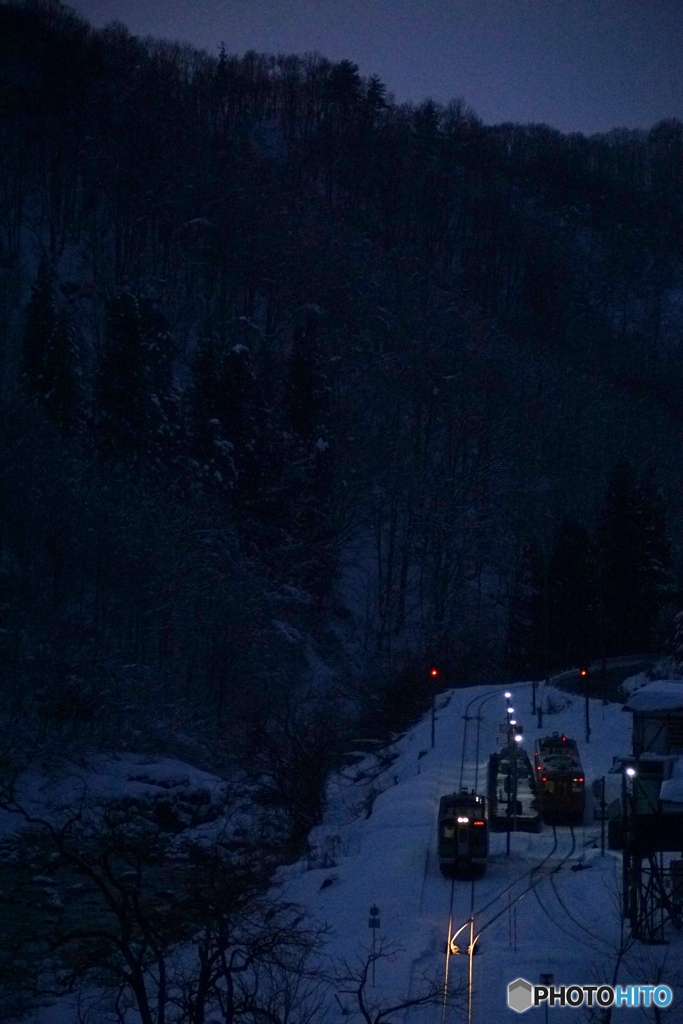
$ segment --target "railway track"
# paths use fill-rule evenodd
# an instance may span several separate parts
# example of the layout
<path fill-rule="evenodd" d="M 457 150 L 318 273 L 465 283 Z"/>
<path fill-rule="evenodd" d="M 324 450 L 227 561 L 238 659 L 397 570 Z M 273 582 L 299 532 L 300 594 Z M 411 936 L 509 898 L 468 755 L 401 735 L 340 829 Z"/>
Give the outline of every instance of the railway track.
<path fill-rule="evenodd" d="M 576 854 L 576 836 L 573 825 L 569 828 L 567 845 L 562 841 L 565 834 L 552 825 L 552 846 L 536 862 L 477 905 L 475 881 L 470 882 L 469 905 L 469 916 L 476 942 L 506 914 L 510 912 L 531 892 L 544 914 L 556 925 L 566 931 L 566 927 L 558 922 L 557 915 L 544 899 L 542 881 L 547 880 L 562 913 L 580 934 L 572 936 L 578 942 L 605 943 L 572 914 L 555 883 L 555 876 Z M 504 691 L 500 689 L 488 694 L 477 694 L 467 704 L 464 715 L 464 725 L 460 764 L 460 786 L 465 780 L 470 750 L 474 743 L 474 787 L 478 784 L 480 742 L 484 708 Z M 451 951 L 451 936 L 457 937 L 460 920 L 454 928 L 453 916 L 455 897 L 455 880 L 450 887 L 448 910 L 448 936 L 445 956 L 444 995 L 448 986 L 450 956 L 456 951 Z M 441 1012 L 442 1024 L 446 1019 L 447 1001 L 445 996 Z M 469 948 L 469 933 L 467 929 L 463 937 Z M 469 728 L 472 721 L 476 721 L 476 734 Z M 522 688 L 518 683 L 515 690 Z"/>
<path fill-rule="evenodd" d="M 550 887 L 564 917 L 572 923 L 572 928 L 581 934 L 572 935 L 565 922 L 562 926 L 562 930 L 578 942 L 589 945 L 597 951 L 604 953 L 605 948 L 611 949 L 610 943 L 590 928 L 573 913 L 559 889 L 555 876 L 566 861 L 571 859 L 572 852 L 561 864 L 557 866 L 549 877 Z M 541 897 L 536 888 L 534 894 L 539 905 L 546 917 L 555 924 L 559 926 L 555 917 Z M 574 828 L 570 825 L 573 841 L 573 849 L 575 844 Z"/>
<path fill-rule="evenodd" d="M 481 730 L 482 719 L 481 712 L 484 706 L 489 702 L 495 699 L 499 699 L 505 692 L 505 686 L 491 693 L 477 694 L 467 703 L 463 717 L 464 725 L 460 764 L 459 788 L 463 788 L 467 758 L 467 753 L 469 726 L 470 721 L 476 721 L 476 728 L 474 758 L 474 776 L 473 787 L 476 791 L 478 785 Z M 476 710 L 476 714 L 471 712 L 472 707 L 477 701 L 481 702 Z"/>

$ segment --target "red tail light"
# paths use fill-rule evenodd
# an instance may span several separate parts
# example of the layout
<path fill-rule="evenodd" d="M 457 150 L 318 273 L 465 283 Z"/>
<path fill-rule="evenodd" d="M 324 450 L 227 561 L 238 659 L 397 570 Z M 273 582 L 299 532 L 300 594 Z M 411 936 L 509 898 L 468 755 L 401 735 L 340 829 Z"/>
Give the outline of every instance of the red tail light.
<path fill-rule="evenodd" d="M 482 826 L 486 823 L 483 821 L 477 821 L 479 820 L 473 822 L 474 827 L 475 826 Z"/>

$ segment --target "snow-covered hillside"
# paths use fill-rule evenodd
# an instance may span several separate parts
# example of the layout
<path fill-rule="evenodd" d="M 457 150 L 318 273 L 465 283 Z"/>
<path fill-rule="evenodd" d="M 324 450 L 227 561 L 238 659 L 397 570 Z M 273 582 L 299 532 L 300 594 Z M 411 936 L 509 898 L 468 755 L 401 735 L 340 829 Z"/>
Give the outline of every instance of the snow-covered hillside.
<path fill-rule="evenodd" d="M 422 975 L 443 975 L 452 897 L 452 926 L 454 931 L 468 920 L 473 895 L 476 933 L 483 929 L 474 961 L 473 1021 L 479 1024 L 514 1018 L 506 1003 L 507 983 L 520 976 L 538 984 L 540 972 L 553 972 L 555 984 L 612 982 L 620 943 L 618 899 L 621 854 L 600 849 L 600 821 L 594 821 L 590 784 L 611 768 L 613 756 L 630 751 L 631 716 L 619 705 L 590 700 L 591 742 L 585 743 L 585 701 L 548 686 L 542 699 L 554 712 L 546 715 L 541 731 L 531 713 L 531 684 L 511 685 L 517 717 L 525 726 L 525 748 L 533 755 L 534 737 L 558 730 L 577 739 L 586 776 L 588 803 L 583 827 L 557 826 L 557 845 L 551 826 L 544 825 L 541 834 L 519 833 L 511 837 L 511 856 L 506 856 L 506 834 L 491 834 L 491 854 L 486 875 L 475 882 L 447 880 L 440 874 L 436 846 L 436 822 L 439 797 L 463 785 L 485 790 L 487 756 L 500 745 L 498 727 L 505 716 L 504 686 L 483 686 L 452 691 L 439 698 L 435 749 L 431 749 L 429 715 L 395 745 L 396 759 L 382 766 L 370 757 L 356 766 L 355 779 L 335 779 L 324 823 L 310 836 L 318 856 L 279 871 L 279 884 L 286 896 L 303 904 L 333 929 L 329 952 L 350 962 L 366 957 L 372 941 L 368 918 L 371 905 L 379 907 L 381 925 L 377 936 L 392 945 L 392 955 L 376 963 L 376 984 L 365 992 L 370 1002 L 389 1006 L 417 993 Z M 683 1020 L 682 994 L 678 974 L 683 943 L 677 935 L 670 946 L 646 947 L 636 944 L 623 961 L 617 981 L 651 982 L 659 963 L 665 963 L 659 980 L 674 986 L 675 996 L 667 1021 Z M 433 1023 L 461 1019 L 457 1010 L 430 1006 L 406 1011 L 405 1020 Z M 468 956 L 450 957 L 450 980 L 467 980 Z M 345 1019 L 341 1010 L 358 1011 L 350 995 L 331 1002 L 332 1019 Z M 470 718 L 463 766 L 464 713 L 469 706 L 469 715 L 482 714 L 477 758 L 475 721 Z M 613 1011 L 613 1020 L 636 1018 L 640 1012 Z M 549 855 L 547 862 L 534 874 L 531 888 L 529 870 Z M 530 1010 L 530 1019 L 543 1014 L 545 1010 Z"/>

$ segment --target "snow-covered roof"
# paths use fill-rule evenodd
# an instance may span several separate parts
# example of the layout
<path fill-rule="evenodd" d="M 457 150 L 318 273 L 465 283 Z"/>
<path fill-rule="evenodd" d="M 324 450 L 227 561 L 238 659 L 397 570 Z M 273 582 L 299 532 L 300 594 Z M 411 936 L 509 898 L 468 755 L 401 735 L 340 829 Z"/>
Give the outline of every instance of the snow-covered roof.
<path fill-rule="evenodd" d="M 641 688 L 632 693 L 628 702 L 625 706 L 625 710 L 638 712 L 657 711 L 683 710 L 683 680 L 666 680 L 654 682 Z"/>
<path fill-rule="evenodd" d="M 672 778 L 662 783 L 660 791 L 660 799 L 664 802 L 668 802 L 683 803 L 683 778 Z"/>

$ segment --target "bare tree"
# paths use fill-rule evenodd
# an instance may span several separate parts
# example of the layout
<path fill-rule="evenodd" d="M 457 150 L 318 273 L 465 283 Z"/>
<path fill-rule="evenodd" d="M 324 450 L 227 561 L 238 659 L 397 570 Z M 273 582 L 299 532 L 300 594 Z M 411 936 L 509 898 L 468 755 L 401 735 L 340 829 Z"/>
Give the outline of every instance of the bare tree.
<path fill-rule="evenodd" d="M 354 1015 L 359 1014 L 367 1024 L 390 1024 L 409 1008 L 447 1004 L 455 1008 L 463 1006 L 464 989 L 461 985 L 454 986 L 445 991 L 440 976 L 423 974 L 417 984 L 391 1002 L 387 1002 L 386 996 L 375 996 L 369 991 L 375 968 L 378 962 L 391 959 L 403 951 L 401 947 L 380 938 L 375 948 L 351 961 L 347 959 L 340 960 L 334 979 L 338 987 L 338 996 L 351 996 L 355 1005 L 349 1012 Z"/>
<path fill-rule="evenodd" d="M 5 785 L 0 807 L 16 816 L 20 827 L 3 849 L 8 882 L 0 906 L 0 969 L 9 1007 L 27 1008 L 48 996 L 80 995 L 86 987 L 103 992 L 115 1020 L 125 1022 L 129 1008 L 134 1008 L 143 1024 L 201 1024 L 217 1011 L 228 1024 L 263 1018 L 274 1024 L 305 1021 L 320 1001 L 317 955 L 324 931 L 306 920 L 300 907 L 264 895 L 270 871 L 259 836 L 246 836 L 240 804 L 227 804 L 219 816 L 198 793 L 193 801 L 128 798 L 96 803 L 88 800 L 87 788 L 62 811 L 40 814 L 19 797 L 20 781 L 16 776 Z"/>

